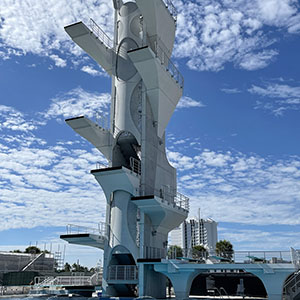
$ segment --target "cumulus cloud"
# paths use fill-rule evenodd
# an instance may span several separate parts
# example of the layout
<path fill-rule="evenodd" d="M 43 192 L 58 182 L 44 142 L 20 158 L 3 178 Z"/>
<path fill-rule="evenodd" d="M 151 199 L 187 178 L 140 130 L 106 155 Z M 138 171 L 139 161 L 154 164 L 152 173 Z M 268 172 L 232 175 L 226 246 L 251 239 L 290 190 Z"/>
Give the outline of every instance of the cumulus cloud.
<path fill-rule="evenodd" d="M 113 8 L 110 0 L 99 1 L 88 0 L 83 2 L 78 0 L 70 2 L 66 0 L 58 1 L 52 0 L 46 1 L 30 0 L 25 2 L 23 1 L 5 0 L 5 4 L 1 5 L 0 18 L 0 38 L 2 41 L 2 52 L 8 57 L 16 54 L 13 49 L 19 50 L 18 54 L 22 54 L 31 53 L 43 56 L 48 56 L 55 62 L 56 66 L 61 67 L 67 66 L 65 60 L 57 54 L 60 53 L 68 56 L 70 54 L 77 56 L 82 54 L 81 50 L 72 42 L 64 30 L 64 26 L 80 21 L 84 21 L 88 25 L 90 17 L 97 21 L 100 26 L 110 34 L 112 30 L 113 14 Z"/>
<path fill-rule="evenodd" d="M 214 151 L 207 149 L 201 150 L 195 156 L 182 152 L 168 150 L 168 157 L 172 165 L 177 168 L 178 176 L 178 186 L 179 190 L 190 197 L 191 212 L 199 208 L 217 221 L 264 225 L 268 224 L 300 224 L 300 197 L 299 193 L 300 187 L 300 157 L 294 157 L 286 159 L 274 160 L 270 158 L 264 158 L 257 155 L 249 155 L 237 152 Z M 189 152 L 192 148 L 189 140 Z"/>
<path fill-rule="evenodd" d="M 94 66 L 86 65 L 82 67 L 81 70 L 82 71 L 89 74 L 89 75 L 94 76 L 107 76 L 107 73 L 103 71 L 96 70 L 96 69 L 92 67 Z"/>
<path fill-rule="evenodd" d="M 104 216 L 105 208 L 98 204 L 105 200 L 100 188 L 89 173 L 89 169 L 94 169 L 97 161 L 104 161 L 103 157 L 94 150 L 90 151 L 85 149 L 80 145 L 67 143 L 63 145 L 59 144 L 51 146 L 45 144 L 33 143 L 25 147 L 20 136 L 19 141 L 15 140 L 14 148 L 5 146 L 5 142 L 0 138 L 0 166 L 1 170 L 0 179 L 1 184 L 0 207 L 0 215 L 2 220 L 0 230 L 6 230 L 14 228 L 31 228 L 39 226 L 64 226 L 68 223 L 77 222 L 87 225 L 98 222 Z"/>
<path fill-rule="evenodd" d="M 200 101 L 195 100 L 187 96 L 185 96 L 181 98 L 177 106 L 177 108 L 183 108 L 200 107 L 205 107 L 205 105 Z"/>
<path fill-rule="evenodd" d="M 66 118 L 75 117 L 79 116 L 84 115 L 88 117 L 94 117 L 95 112 L 100 113 L 100 114 L 107 110 L 110 104 L 110 94 L 106 93 L 88 92 L 79 87 L 66 93 L 58 95 L 57 97 L 51 100 L 51 104 L 48 110 L 43 114 L 46 119 L 56 118 L 61 117 Z"/>
<path fill-rule="evenodd" d="M 195 70 L 207 70 L 218 71 L 224 68 L 225 63 L 232 62 L 236 67 L 251 70 L 263 68 L 272 62 L 279 51 L 270 48 L 275 41 L 269 37 L 268 31 L 284 31 L 294 35 L 300 32 L 299 22 L 300 14 L 296 1 L 290 0 L 267 0 L 263 1 L 231 0 L 213 0 L 195 1 L 173 0 L 178 11 L 176 48 L 174 57 L 179 58 L 187 58 L 188 67 Z M 25 2 L 10 0 L 6 0 L 0 11 L 0 38 L 2 42 L 0 49 L 0 57 L 7 59 L 14 55 L 23 55 L 27 53 L 32 53 L 51 58 L 59 68 L 66 66 L 68 57 L 76 65 L 76 60 L 83 52 L 70 39 L 63 29 L 66 25 L 83 20 L 87 25 L 91 16 L 111 37 L 113 28 L 113 6 L 110 0 L 105 0 L 100 2 L 91 0 L 84 1 L 76 0 L 70 3 L 66 0 L 58 1 L 53 0 L 45 1 L 30 0 Z M 83 71 L 95 76 L 97 74 L 86 66 Z"/>
<path fill-rule="evenodd" d="M 178 0 L 174 2 L 179 12 L 177 26 L 177 47 L 175 47 L 175 57 L 188 59 L 187 65 L 192 69 L 197 70 L 207 70 L 218 71 L 224 68 L 224 64 L 231 61 L 236 66 L 248 70 L 255 70 L 265 67 L 272 62 L 278 53 L 277 49 L 269 49 L 275 41 L 269 37 L 268 32 L 270 25 L 274 31 L 283 29 L 291 33 L 296 33 L 299 29 L 297 21 L 300 15 L 295 1 L 287 0 L 250 1 L 242 0 L 237 1 L 227 0 L 220 1 L 210 0 L 192 2 Z"/>
<path fill-rule="evenodd" d="M 280 83 L 269 83 L 262 85 L 264 86 L 252 85 L 248 90 L 251 94 L 258 95 L 263 101 L 257 101 L 256 108 L 263 108 L 272 111 L 276 115 L 281 115 L 287 110 L 300 110 L 300 86 L 294 86 L 286 84 L 283 80 L 280 80 Z"/>
<path fill-rule="evenodd" d="M 257 53 L 249 53 L 243 56 L 239 64 L 242 68 L 250 71 L 264 68 L 269 65 L 270 62 L 274 60 L 274 58 L 278 55 L 278 51 L 272 50 L 263 50 L 262 52 L 255 54 Z"/>
<path fill-rule="evenodd" d="M 67 63 L 66 60 L 65 60 L 58 56 L 58 55 L 53 54 L 49 56 L 54 62 L 57 67 L 66 67 Z"/>
<path fill-rule="evenodd" d="M 26 120 L 24 114 L 11 107 L 3 105 L 0 105 L 0 131 L 7 129 L 14 131 L 23 131 L 25 132 L 34 130 L 37 128 L 36 123 L 37 122 Z"/>

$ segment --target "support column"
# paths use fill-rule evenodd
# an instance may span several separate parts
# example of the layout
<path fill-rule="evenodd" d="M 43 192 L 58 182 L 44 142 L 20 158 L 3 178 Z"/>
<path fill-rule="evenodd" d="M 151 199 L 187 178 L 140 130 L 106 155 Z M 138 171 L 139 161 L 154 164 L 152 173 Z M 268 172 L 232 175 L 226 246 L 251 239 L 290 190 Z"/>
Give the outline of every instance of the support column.
<path fill-rule="evenodd" d="M 170 273 L 165 274 L 170 280 L 173 286 L 173 287 L 175 294 L 177 300 L 188 299 L 189 297 L 190 291 L 192 284 L 193 280 L 195 277 L 200 272 L 193 270 L 187 270 L 186 272 L 182 272 Z"/>
<path fill-rule="evenodd" d="M 263 282 L 263 283 L 267 293 L 268 299 L 273 300 L 282 300 L 282 296 L 284 283 L 286 279 L 291 273 L 290 271 L 283 271 L 285 270 L 279 271 L 273 270 L 273 272 L 271 272 L 267 273 L 260 270 L 256 271 L 250 270 L 248 271 L 255 275 Z"/>

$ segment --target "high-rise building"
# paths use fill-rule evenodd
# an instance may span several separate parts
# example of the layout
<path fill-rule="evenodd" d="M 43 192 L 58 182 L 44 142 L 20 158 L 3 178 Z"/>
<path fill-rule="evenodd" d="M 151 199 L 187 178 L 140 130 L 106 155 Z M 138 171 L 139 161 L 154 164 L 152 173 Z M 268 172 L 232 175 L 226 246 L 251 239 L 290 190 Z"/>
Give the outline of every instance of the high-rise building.
<path fill-rule="evenodd" d="M 210 218 L 206 219 L 194 218 L 189 218 L 183 222 L 180 226 L 170 232 L 171 245 L 177 245 L 184 249 L 188 249 L 192 248 L 197 245 L 202 245 L 207 248 L 208 251 L 212 251 L 215 250 L 215 247 L 218 240 L 217 235 L 217 225 L 219 224 Z"/>

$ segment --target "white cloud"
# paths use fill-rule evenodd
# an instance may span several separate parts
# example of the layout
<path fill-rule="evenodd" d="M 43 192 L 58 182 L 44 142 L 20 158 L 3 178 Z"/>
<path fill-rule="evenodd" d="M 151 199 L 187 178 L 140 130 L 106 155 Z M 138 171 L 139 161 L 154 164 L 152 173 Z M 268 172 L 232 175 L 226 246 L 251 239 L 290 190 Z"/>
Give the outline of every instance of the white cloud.
<path fill-rule="evenodd" d="M 178 11 L 177 32 L 177 45 L 175 49 L 175 57 L 188 59 L 187 65 L 193 70 L 209 70 L 218 71 L 222 69 L 227 62 L 232 62 L 236 66 L 250 70 L 264 67 L 271 63 L 277 52 L 273 49 L 265 49 L 275 42 L 268 37 L 268 30 L 279 31 L 285 30 L 289 33 L 300 33 L 299 20 L 300 16 L 296 2 L 292 0 L 267 0 L 263 1 L 229 0 L 219 1 L 215 0 L 195 1 L 173 0 Z M 30 0 L 25 2 L 21 1 L 5 0 L 5 5 L 2 5 L 0 15 L 1 19 L 0 36 L 2 43 L 2 49 L 0 49 L 0 57 L 7 59 L 14 55 L 22 55 L 29 53 L 51 57 L 59 68 L 67 65 L 66 59 L 69 59 L 76 67 L 78 63 L 78 56 L 82 56 L 82 51 L 70 39 L 64 31 L 64 26 L 83 20 L 87 25 L 91 16 L 111 37 L 113 28 L 113 6 L 110 0 L 97 1 L 89 0 L 85 1 L 75 0 L 71 3 L 66 0 L 57 1 L 53 0 L 45 1 Z M 85 67 L 84 71 L 96 76 L 96 73 Z"/>
<path fill-rule="evenodd" d="M 177 106 L 177 108 L 183 108 L 200 107 L 205 107 L 205 105 L 200 101 L 195 100 L 187 96 L 185 96 L 181 98 Z"/>
<path fill-rule="evenodd" d="M 289 228 L 289 231 L 281 231 L 275 230 L 271 231 L 263 228 L 249 229 L 245 229 L 235 228 L 234 232 L 231 228 L 219 227 L 219 239 L 225 239 L 230 240 L 234 245 L 238 245 L 238 248 L 234 247 L 236 251 L 237 250 L 247 250 L 260 251 L 281 250 L 288 250 L 289 252 L 289 247 L 300 248 L 299 235 L 300 235 L 296 228 Z M 288 256 L 289 253 L 285 253 Z"/>
<path fill-rule="evenodd" d="M 51 54 L 53 55 L 49 55 L 49 56 L 54 62 L 57 67 L 66 67 L 67 64 L 66 60 L 63 59 L 57 55 Z"/>
<path fill-rule="evenodd" d="M 7 129 L 14 131 L 23 131 L 25 132 L 35 130 L 37 127 L 35 123 L 36 122 L 25 120 L 25 115 L 22 113 L 11 107 L 3 105 L 0 105 L 0 131 Z"/>
<path fill-rule="evenodd" d="M 61 145 L 56 145 L 52 146 L 46 145 L 42 147 L 35 144 L 25 148 L 18 144 L 15 148 L 9 148 L 1 147 L 0 158 L 0 165 L 1 171 L 0 178 L 0 182 L 5 184 L 1 186 L 0 205 L 0 216 L 3 221 L 0 226 L 0 230 L 5 230 L 13 228 L 31 228 L 39 226 L 63 226 L 68 223 L 77 222 L 83 225 L 88 225 L 97 223 L 104 215 L 105 210 L 104 206 L 104 196 L 99 186 L 89 173 L 89 170 L 94 168 L 97 161 L 102 161 L 103 157 L 95 151 L 90 151 L 76 148 L 79 146 Z M 98 205 L 103 201 L 103 205 Z"/>
<path fill-rule="evenodd" d="M 248 1 L 244 0 L 234 1 L 230 0 L 222 1 L 210 0 L 191 2 L 179 0 L 174 1 L 179 12 L 177 26 L 177 45 L 175 48 L 175 57 L 188 59 L 187 65 L 194 70 L 207 70 L 218 71 L 224 68 L 224 64 L 231 61 L 236 66 L 249 70 L 253 70 L 265 67 L 272 62 L 278 51 L 274 49 L 265 49 L 271 46 L 275 41 L 267 36 L 271 26 L 274 31 L 282 31 L 282 29 L 295 33 L 299 30 L 298 21 L 300 15 L 295 1 L 285 0 Z"/>
<path fill-rule="evenodd" d="M 82 71 L 89 74 L 89 75 L 94 76 L 107 76 L 107 75 L 104 71 L 100 71 L 95 69 L 91 66 L 90 65 L 86 65 L 82 67 L 81 70 Z"/>
<path fill-rule="evenodd" d="M 59 52 L 68 56 L 70 53 L 76 56 L 83 54 L 80 49 L 74 44 L 64 30 L 64 26 L 83 20 L 88 25 L 90 17 L 94 19 L 104 30 L 111 34 L 113 19 L 113 8 L 110 0 L 104 0 L 99 3 L 98 1 L 88 0 L 83 2 L 79 0 L 72 1 L 72 3 L 66 0 L 57 1 L 53 0 L 43 1 L 33 0 L 25 1 L 5 0 L 5 4 L 1 5 L 0 17 L 1 21 L 0 32 L 0 38 L 2 41 L 2 52 L 6 53 L 6 57 L 16 55 L 15 49 L 19 50 L 18 54 L 22 54 L 31 53 L 43 56 L 48 56 L 55 61 L 55 64 L 60 67 L 64 67 L 66 63 L 58 54 Z"/>
<path fill-rule="evenodd" d="M 274 160 L 260 157 L 256 155 L 249 155 L 233 152 L 217 152 L 207 149 L 203 150 L 198 150 L 199 155 L 193 156 L 173 151 L 168 151 L 168 157 L 172 165 L 177 168 L 178 176 L 178 190 L 190 197 L 190 201 L 191 211 L 195 211 L 199 206 L 204 213 L 220 222 L 228 222 L 263 225 L 270 224 L 288 224 L 292 225 L 299 224 L 300 216 L 300 157 L 293 157 L 283 160 Z M 190 145 L 189 151 L 193 150 Z"/>
<path fill-rule="evenodd" d="M 93 117 L 96 112 L 104 115 L 104 111 L 107 111 L 110 104 L 110 94 L 106 93 L 88 92 L 79 87 L 64 94 L 58 95 L 56 98 L 52 99 L 52 102 L 48 110 L 44 114 L 45 118 L 49 119 L 52 118 L 62 117 L 66 118 L 75 117 L 79 116 L 84 115 L 88 117 Z"/>
<path fill-rule="evenodd" d="M 276 115 L 281 115 L 287 110 L 300 110 L 300 86 L 295 86 L 287 85 L 284 81 L 280 80 L 281 83 L 268 83 L 263 86 L 251 85 L 253 86 L 247 90 L 251 93 L 257 95 L 263 99 L 263 101 L 257 101 L 256 108 L 263 108 L 272 111 Z"/>
<path fill-rule="evenodd" d="M 269 65 L 271 61 L 273 61 L 275 57 L 279 54 L 278 51 L 272 50 L 264 50 L 261 52 L 256 54 L 254 53 L 249 53 L 243 56 L 239 64 L 242 68 L 250 71 L 264 68 Z"/>
<path fill-rule="evenodd" d="M 242 92 L 238 89 L 236 88 L 222 88 L 221 91 L 228 94 L 237 94 Z"/>

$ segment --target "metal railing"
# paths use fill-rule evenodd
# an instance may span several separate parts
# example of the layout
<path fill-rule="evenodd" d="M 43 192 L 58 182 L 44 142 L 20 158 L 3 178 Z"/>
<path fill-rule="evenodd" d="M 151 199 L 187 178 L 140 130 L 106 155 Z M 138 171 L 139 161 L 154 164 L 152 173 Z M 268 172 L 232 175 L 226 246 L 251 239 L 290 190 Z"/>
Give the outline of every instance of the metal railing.
<path fill-rule="evenodd" d="M 288 300 L 289 299 L 294 299 L 295 296 L 300 293 L 300 272 L 299 270 L 296 272 L 285 282 L 283 290 L 284 295 L 289 296 Z"/>
<path fill-rule="evenodd" d="M 169 204 L 173 204 L 185 210 L 189 211 L 189 198 L 186 196 L 176 191 L 176 189 L 172 189 L 171 187 L 164 185 L 163 185 L 161 189 L 157 190 L 155 190 L 155 195 L 159 196 L 161 198 L 169 203 Z"/>
<path fill-rule="evenodd" d="M 91 30 L 100 41 L 108 48 L 114 48 L 114 44 L 112 39 L 102 30 L 92 18 L 90 18 L 90 21 L 89 26 Z"/>
<path fill-rule="evenodd" d="M 169 49 L 165 46 L 162 40 L 155 35 L 149 38 L 149 42 L 150 47 L 153 51 L 158 59 L 159 59 L 161 63 L 169 73 L 179 86 L 181 88 L 183 88 L 184 84 L 184 78 L 171 60 L 170 57 L 171 54 Z"/>
<path fill-rule="evenodd" d="M 185 209 L 185 210 L 189 211 L 189 198 L 186 196 L 178 192 L 177 192 L 175 197 L 174 200 L 175 204 L 181 208 Z"/>
<path fill-rule="evenodd" d="M 291 247 L 291 252 L 292 260 L 294 264 L 297 268 L 298 269 L 300 269 L 300 250 L 295 250 L 295 249 Z"/>
<path fill-rule="evenodd" d="M 158 258 L 165 258 L 167 253 L 167 252 L 165 248 L 155 248 L 157 247 L 144 246 L 143 251 L 144 256 L 142 257 L 147 258 L 155 259 Z"/>
<path fill-rule="evenodd" d="M 177 11 L 171 0 L 162 0 L 164 3 L 166 7 L 166 9 L 167 7 L 169 11 L 174 20 L 177 21 Z"/>
<path fill-rule="evenodd" d="M 130 157 L 130 167 L 132 171 L 140 175 L 141 173 L 141 161 L 133 157 Z"/>
<path fill-rule="evenodd" d="M 92 285 L 92 281 L 94 274 L 92 276 L 80 275 L 67 276 L 47 277 L 44 280 L 43 277 L 36 277 L 34 281 L 36 286 L 49 286 L 53 285 L 60 286 L 79 286 Z"/>
<path fill-rule="evenodd" d="M 238 251 L 224 252 L 220 253 L 211 251 L 207 252 L 207 251 L 202 252 L 192 248 L 184 249 L 179 248 L 181 247 L 170 246 L 167 253 L 167 257 L 170 259 L 180 258 L 189 259 L 195 259 L 204 260 L 208 259 L 215 263 L 223 263 L 248 264 L 281 264 L 286 263 L 293 264 L 292 259 L 290 251 Z"/>
<path fill-rule="evenodd" d="M 128 281 L 134 281 L 138 280 L 138 270 L 137 266 L 133 265 L 110 265 L 108 271 L 108 280 Z"/>
<path fill-rule="evenodd" d="M 108 225 L 104 222 L 99 222 L 97 228 L 93 228 L 76 225 L 72 224 L 68 224 L 67 227 L 67 234 L 85 234 L 83 233 L 95 234 L 103 236 L 107 236 L 108 230 Z"/>

